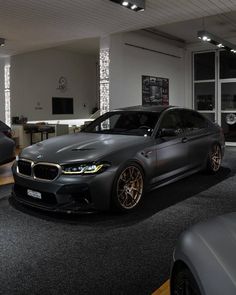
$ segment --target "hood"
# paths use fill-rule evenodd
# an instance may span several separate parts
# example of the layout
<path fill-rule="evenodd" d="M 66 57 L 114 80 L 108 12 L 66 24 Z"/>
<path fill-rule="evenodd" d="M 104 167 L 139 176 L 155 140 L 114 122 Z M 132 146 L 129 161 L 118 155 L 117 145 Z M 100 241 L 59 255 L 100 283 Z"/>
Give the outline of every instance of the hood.
<path fill-rule="evenodd" d="M 21 157 L 32 160 L 35 162 L 51 162 L 63 164 L 64 163 L 69 163 L 77 161 L 81 162 L 86 161 L 90 162 L 95 161 L 102 159 L 106 155 L 120 150 L 125 148 L 129 148 L 133 146 L 138 146 L 143 143 L 144 144 L 150 139 L 146 137 L 140 136 L 116 135 L 104 134 L 88 133 L 77 133 L 63 136 L 55 137 L 38 143 L 28 147 L 23 150 L 19 157 Z"/>

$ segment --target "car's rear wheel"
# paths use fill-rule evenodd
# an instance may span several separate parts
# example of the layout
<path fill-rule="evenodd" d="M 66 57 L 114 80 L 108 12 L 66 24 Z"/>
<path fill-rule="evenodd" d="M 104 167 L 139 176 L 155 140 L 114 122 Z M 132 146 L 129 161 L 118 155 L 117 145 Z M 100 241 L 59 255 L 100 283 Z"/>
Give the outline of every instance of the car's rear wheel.
<path fill-rule="evenodd" d="M 201 293 L 196 281 L 190 270 L 186 267 L 176 273 L 172 279 L 171 286 L 171 295 L 201 295 Z"/>
<path fill-rule="evenodd" d="M 113 209 L 116 211 L 126 211 L 136 208 L 139 203 L 143 194 L 144 188 L 144 176 L 143 172 L 141 168 L 138 164 L 132 162 L 127 165 L 118 173 L 113 187 L 112 200 Z"/>
<path fill-rule="evenodd" d="M 215 143 L 211 148 L 211 149 L 208 155 L 207 168 L 208 172 L 213 173 L 217 173 L 220 168 L 222 160 L 222 154 L 221 149 L 219 144 Z"/>

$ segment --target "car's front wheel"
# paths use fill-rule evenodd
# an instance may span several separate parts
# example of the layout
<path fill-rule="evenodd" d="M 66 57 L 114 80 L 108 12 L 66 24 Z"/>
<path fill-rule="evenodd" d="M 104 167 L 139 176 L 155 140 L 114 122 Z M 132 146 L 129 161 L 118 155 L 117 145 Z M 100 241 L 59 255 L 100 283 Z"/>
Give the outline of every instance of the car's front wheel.
<path fill-rule="evenodd" d="M 201 293 L 198 286 L 196 281 L 191 272 L 188 268 L 182 268 L 184 269 L 178 271 L 171 280 L 171 295 L 201 295 Z"/>
<path fill-rule="evenodd" d="M 112 201 L 113 209 L 116 211 L 126 211 L 136 208 L 139 203 L 143 194 L 144 190 L 144 176 L 143 172 L 141 168 L 138 164 L 132 162 L 127 165 L 118 173 L 113 186 Z"/>

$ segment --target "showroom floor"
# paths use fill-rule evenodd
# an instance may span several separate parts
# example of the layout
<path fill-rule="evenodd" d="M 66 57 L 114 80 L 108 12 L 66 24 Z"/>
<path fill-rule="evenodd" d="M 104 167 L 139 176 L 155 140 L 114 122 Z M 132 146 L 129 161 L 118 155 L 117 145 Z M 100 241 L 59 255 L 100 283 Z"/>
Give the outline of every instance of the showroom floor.
<path fill-rule="evenodd" d="M 227 148 L 221 171 L 215 176 L 199 173 L 180 181 L 149 193 L 146 197 L 141 207 L 133 213 L 125 215 L 116 215 L 104 213 L 82 216 L 76 216 L 54 215 L 43 213 L 14 204 L 10 198 L 11 185 L 0 186 L 0 273 L 0 282 L 2 294 L 19 294 L 19 289 L 21 294 L 137 294 L 151 294 L 168 279 L 171 259 L 174 246 L 180 233 L 194 223 L 205 220 L 213 216 L 236 210 L 236 202 L 235 195 L 236 183 L 235 179 L 236 165 L 235 160 L 236 148 Z M 1 166 L 0 173 L 2 179 L 3 171 Z"/>

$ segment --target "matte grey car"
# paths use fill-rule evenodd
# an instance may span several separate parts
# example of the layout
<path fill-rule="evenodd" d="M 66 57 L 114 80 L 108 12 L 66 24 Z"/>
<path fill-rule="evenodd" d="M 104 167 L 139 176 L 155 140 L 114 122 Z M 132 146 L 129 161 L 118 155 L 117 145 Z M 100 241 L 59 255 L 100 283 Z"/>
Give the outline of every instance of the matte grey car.
<path fill-rule="evenodd" d="M 174 261 L 171 273 L 171 295 L 223 295 L 236 295 L 236 257 L 235 253 L 236 221 L 236 212 L 214 218 L 204 223 L 200 223 L 192 227 L 187 231 L 182 234 L 178 241 L 174 254 Z"/>
<path fill-rule="evenodd" d="M 147 190 L 156 188 L 184 177 L 205 168 L 214 173 L 219 170 L 224 152 L 224 136 L 221 128 L 204 117 L 196 111 L 170 106 L 136 106 L 109 112 L 96 119 L 79 133 L 49 139 L 24 149 L 13 166 L 13 172 L 15 183 L 13 190 L 13 196 L 16 200 L 29 205 L 47 210 L 71 212 L 114 209 L 120 211 L 127 211 L 136 207 Z"/>
<path fill-rule="evenodd" d="M 12 139 L 11 130 L 11 128 L 1 121 L 0 122 L 0 165 L 7 163 L 11 161 L 15 158 L 15 143 Z"/>

